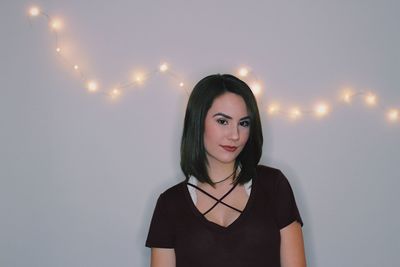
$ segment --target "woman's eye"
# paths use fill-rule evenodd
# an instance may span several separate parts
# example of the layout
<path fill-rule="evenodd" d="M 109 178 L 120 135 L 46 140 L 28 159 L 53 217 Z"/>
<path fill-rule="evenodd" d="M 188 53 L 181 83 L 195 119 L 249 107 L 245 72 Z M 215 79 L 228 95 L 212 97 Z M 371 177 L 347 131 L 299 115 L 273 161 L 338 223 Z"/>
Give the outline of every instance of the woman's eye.
<path fill-rule="evenodd" d="M 223 119 L 217 119 L 217 123 L 219 124 L 226 125 L 227 124 L 227 120 Z"/>
<path fill-rule="evenodd" d="M 240 125 L 244 127 L 249 127 L 250 126 L 250 122 L 248 121 L 242 121 L 241 120 Z"/>

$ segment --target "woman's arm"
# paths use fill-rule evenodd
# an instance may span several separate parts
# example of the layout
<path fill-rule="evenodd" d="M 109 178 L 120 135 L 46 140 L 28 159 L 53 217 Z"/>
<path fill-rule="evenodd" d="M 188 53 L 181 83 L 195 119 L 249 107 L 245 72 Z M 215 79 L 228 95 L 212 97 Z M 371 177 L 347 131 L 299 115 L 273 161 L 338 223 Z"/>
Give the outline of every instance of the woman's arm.
<path fill-rule="evenodd" d="M 280 230 L 281 240 L 280 254 L 281 260 L 281 267 L 305 267 L 306 263 L 303 238 L 301 225 L 296 221 Z"/>
<path fill-rule="evenodd" d="M 175 252 L 173 248 L 172 249 L 166 248 L 151 248 L 151 267 L 176 267 L 176 265 Z"/>

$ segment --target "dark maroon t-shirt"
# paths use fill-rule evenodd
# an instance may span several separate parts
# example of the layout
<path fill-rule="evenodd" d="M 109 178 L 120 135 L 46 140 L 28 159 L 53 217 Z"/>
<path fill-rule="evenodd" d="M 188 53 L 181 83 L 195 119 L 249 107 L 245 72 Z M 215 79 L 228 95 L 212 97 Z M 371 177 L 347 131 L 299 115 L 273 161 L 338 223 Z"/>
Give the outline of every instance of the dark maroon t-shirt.
<path fill-rule="evenodd" d="M 186 182 L 182 182 L 170 188 L 160 195 L 155 208 L 146 242 L 146 247 L 169 248 L 174 248 L 176 257 L 176 267 L 211 267 L 215 266 L 222 267 L 226 266 L 233 267 L 280 267 L 280 230 L 294 221 L 298 222 L 303 225 L 290 184 L 280 170 L 260 165 L 257 168 L 257 175 L 252 180 L 252 189 L 247 203 L 242 213 L 233 223 L 226 227 L 221 226 L 206 219 L 196 207 L 191 198 Z"/>

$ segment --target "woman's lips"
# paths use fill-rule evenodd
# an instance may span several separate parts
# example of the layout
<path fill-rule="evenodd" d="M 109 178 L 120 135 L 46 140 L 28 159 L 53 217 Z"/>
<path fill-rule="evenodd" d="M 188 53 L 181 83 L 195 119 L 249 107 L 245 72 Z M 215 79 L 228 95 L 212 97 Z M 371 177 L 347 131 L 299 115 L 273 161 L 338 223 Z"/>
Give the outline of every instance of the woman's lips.
<path fill-rule="evenodd" d="M 221 144 L 221 147 L 227 151 L 232 152 L 234 152 L 237 148 L 238 147 L 232 146 L 222 146 Z"/>

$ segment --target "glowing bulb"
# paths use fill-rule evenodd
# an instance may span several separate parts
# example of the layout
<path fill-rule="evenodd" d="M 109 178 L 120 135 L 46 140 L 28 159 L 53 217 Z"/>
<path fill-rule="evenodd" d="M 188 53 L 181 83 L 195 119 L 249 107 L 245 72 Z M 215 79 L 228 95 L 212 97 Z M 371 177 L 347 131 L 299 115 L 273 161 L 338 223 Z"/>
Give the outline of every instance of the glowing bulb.
<path fill-rule="evenodd" d="M 251 91 L 252 89 L 253 94 L 257 96 L 258 95 L 261 93 L 261 87 L 260 83 L 256 82 L 254 82 L 250 85 Z"/>
<path fill-rule="evenodd" d="M 74 69 L 77 70 L 79 69 L 79 66 L 78 65 L 74 65 Z"/>
<path fill-rule="evenodd" d="M 397 121 L 399 118 L 400 114 L 399 110 L 393 109 L 391 109 L 387 114 L 388 119 L 391 121 Z"/>
<path fill-rule="evenodd" d="M 351 99 L 354 94 L 350 88 L 345 88 L 347 89 L 344 89 L 342 93 L 341 98 L 344 102 L 349 103 L 351 102 Z"/>
<path fill-rule="evenodd" d="M 271 115 L 278 113 L 280 109 L 280 106 L 277 104 L 274 103 L 272 104 L 268 107 L 268 114 L 272 114 Z"/>
<path fill-rule="evenodd" d="M 376 104 L 376 95 L 375 95 L 371 93 L 369 93 L 365 98 L 366 103 L 371 106 L 377 105 Z"/>
<path fill-rule="evenodd" d="M 180 82 L 179 86 L 182 87 L 184 86 L 184 83 L 182 82 Z"/>
<path fill-rule="evenodd" d="M 316 105 L 315 110 L 315 114 L 320 117 L 324 116 L 328 113 L 329 109 L 328 105 L 324 103 L 320 103 Z"/>
<path fill-rule="evenodd" d="M 51 21 L 51 25 L 50 23 L 52 29 L 56 30 L 60 30 L 62 28 L 62 24 L 60 20 L 59 19 L 55 19 Z"/>
<path fill-rule="evenodd" d="M 121 91 L 119 89 L 115 88 L 111 91 L 111 95 L 113 99 L 114 98 L 118 97 L 121 93 Z"/>
<path fill-rule="evenodd" d="M 94 92 L 97 91 L 98 87 L 97 83 L 94 81 L 89 81 L 87 84 L 87 88 L 90 92 Z"/>
<path fill-rule="evenodd" d="M 29 9 L 29 14 L 33 17 L 38 16 L 40 13 L 40 11 L 38 7 L 34 6 Z"/>
<path fill-rule="evenodd" d="M 134 78 L 135 82 L 139 84 L 143 84 L 144 80 L 145 80 L 145 76 L 141 73 L 136 73 L 134 76 Z"/>
<path fill-rule="evenodd" d="M 351 95 L 348 93 L 347 93 L 343 96 L 343 100 L 348 103 L 350 103 L 351 99 Z"/>
<path fill-rule="evenodd" d="M 56 50 L 57 53 L 60 53 L 61 52 L 61 48 L 59 47 L 57 47 Z"/>
<path fill-rule="evenodd" d="M 245 77 L 249 74 L 249 70 L 247 68 L 243 67 L 239 69 L 239 76 L 244 77 Z"/>
<path fill-rule="evenodd" d="M 159 70 L 162 72 L 166 72 L 168 70 L 168 66 L 167 63 L 164 63 L 160 65 Z"/>
<path fill-rule="evenodd" d="M 291 119 L 295 119 L 299 118 L 302 114 L 299 108 L 292 108 L 289 112 L 289 116 Z"/>

